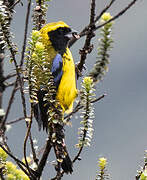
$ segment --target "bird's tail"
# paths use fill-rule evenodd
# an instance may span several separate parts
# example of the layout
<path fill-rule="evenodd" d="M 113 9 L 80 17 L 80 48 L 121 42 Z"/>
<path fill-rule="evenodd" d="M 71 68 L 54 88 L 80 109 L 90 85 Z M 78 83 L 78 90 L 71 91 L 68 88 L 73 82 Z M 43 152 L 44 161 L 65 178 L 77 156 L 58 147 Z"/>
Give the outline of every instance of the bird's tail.
<path fill-rule="evenodd" d="M 59 169 L 56 169 L 60 171 L 60 166 L 64 171 L 64 172 L 68 174 L 73 172 L 72 166 L 72 162 L 67 151 L 65 143 L 64 127 L 64 124 L 56 123 L 52 123 L 52 125 L 50 125 L 50 130 L 52 133 L 52 142 L 54 147 L 54 151 L 57 159 L 58 165 L 59 166 L 55 167 Z M 46 92 L 41 90 L 39 91 L 38 91 L 37 95 L 39 103 L 33 105 L 34 109 L 34 115 L 37 121 L 39 128 L 39 130 L 41 130 L 42 125 L 44 130 L 45 128 L 47 132 L 48 130 L 48 116 L 47 112 L 49 107 L 49 105 L 45 100 L 44 102 L 44 97 Z"/>
<path fill-rule="evenodd" d="M 61 164 L 61 166 L 64 171 L 64 172 L 68 174 L 69 172 L 71 174 L 73 172 L 73 168 L 71 167 L 73 167 L 72 162 L 68 154 L 68 152 L 65 157 L 64 159 L 63 157 L 63 160 Z"/>
<path fill-rule="evenodd" d="M 64 171 L 64 172 L 68 174 L 69 173 L 71 174 L 73 172 L 73 168 L 71 167 L 73 167 L 72 162 L 68 153 L 67 150 L 65 143 L 64 136 L 64 131 L 63 126 L 57 123 L 54 127 L 53 131 L 56 135 L 54 143 L 54 149 L 58 164 L 57 167 L 60 172 L 60 166 Z"/>
<path fill-rule="evenodd" d="M 39 129 L 40 131 L 43 126 L 43 131 L 45 128 L 47 132 L 48 126 L 48 115 L 47 113 L 49 105 L 45 100 L 44 102 L 44 98 L 46 91 L 40 90 L 37 93 L 38 102 L 37 104 L 33 104 L 34 115 L 38 124 Z"/>

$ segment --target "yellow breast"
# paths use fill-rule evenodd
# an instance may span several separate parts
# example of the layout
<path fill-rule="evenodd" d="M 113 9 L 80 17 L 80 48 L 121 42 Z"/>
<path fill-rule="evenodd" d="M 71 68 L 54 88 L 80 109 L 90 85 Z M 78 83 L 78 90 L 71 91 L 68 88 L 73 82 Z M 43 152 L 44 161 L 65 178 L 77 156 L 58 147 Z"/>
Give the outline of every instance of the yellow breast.
<path fill-rule="evenodd" d="M 77 95 L 76 82 L 75 71 L 75 67 L 71 52 L 70 51 L 68 48 L 67 49 L 66 53 L 64 53 L 63 58 L 63 73 L 57 93 L 56 97 L 64 111 L 67 113 L 71 112 L 73 107 L 73 103 Z"/>

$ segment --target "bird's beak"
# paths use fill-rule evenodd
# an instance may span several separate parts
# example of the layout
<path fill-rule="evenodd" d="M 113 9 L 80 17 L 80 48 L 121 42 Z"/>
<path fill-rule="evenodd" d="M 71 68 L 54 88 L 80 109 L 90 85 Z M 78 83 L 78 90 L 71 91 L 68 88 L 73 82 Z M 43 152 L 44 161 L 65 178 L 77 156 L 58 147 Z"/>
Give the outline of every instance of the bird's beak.
<path fill-rule="evenodd" d="M 79 39 L 81 37 L 77 34 L 79 33 L 75 30 L 71 29 L 71 32 L 67 33 L 69 34 L 64 35 L 70 39 L 74 37 L 74 38 Z"/>

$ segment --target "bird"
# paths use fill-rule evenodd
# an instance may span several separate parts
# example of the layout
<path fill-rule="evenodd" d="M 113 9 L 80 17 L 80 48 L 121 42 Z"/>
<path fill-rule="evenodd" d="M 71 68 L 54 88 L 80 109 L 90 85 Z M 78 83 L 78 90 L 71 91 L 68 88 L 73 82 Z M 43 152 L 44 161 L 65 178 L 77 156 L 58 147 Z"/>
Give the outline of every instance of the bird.
<path fill-rule="evenodd" d="M 54 98 L 58 101 L 62 109 L 63 114 L 71 112 L 73 108 L 73 104 L 75 99 L 76 98 L 78 93 L 76 85 L 76 79 L 75 66 L 73 58 L 71 52 L 68 47 L 68 43 L 70 39 L 74 36 L 76 36 L 77 32 L 71 29 L 66 23 L 62 21 L 57 21 L 59 22 L 54 22 L 46 24 L 45 26 L 40 29 L 40 31 L 41 41 L 45 48 L 47 53 L 47 59 L 51 64 L 51 68 L 50 68 L 53 78 L 54 85 L 56 89 L 56 94 Z M 61 166 L 65 173 L 72 173 L 73 169 L 72 168 L 72 162 L 67 151 L 64 138 L 65 138 L 63 126 L 59 124 L 56 124 L 54 129 L 57 131 L 57 137 L 60 142 L 62 142 L 59 147 L 58 145 L 54 146 L 54 150 L 57 158 L 62 157 L 62 161 Z M 44 99 L 45 94 L 46 92 L 42 89 L 44 88 L 40 88 L 40 89 L 37 93 L 38 103 L 34 105 L 34 115 L 38 123 L 39 129 L 40 130 L 42 126 L 43 128 L 44 129 L 48 129 L 48 116 L 47 112 L 49 106 Z"/>

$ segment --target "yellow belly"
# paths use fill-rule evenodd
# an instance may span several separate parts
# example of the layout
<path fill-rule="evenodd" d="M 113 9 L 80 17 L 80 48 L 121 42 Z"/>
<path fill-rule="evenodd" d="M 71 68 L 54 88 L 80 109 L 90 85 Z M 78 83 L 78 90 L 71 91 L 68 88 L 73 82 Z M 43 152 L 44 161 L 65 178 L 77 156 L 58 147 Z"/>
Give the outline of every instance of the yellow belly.
<path fill-rule="evenodd" d="M 57 93 L 56 97 L 64 111 L 67 113 L 71 112 L 73 107 L 73 103 L 77 95 L 76 83 L 75 72 L 75 67 L 71 52 L 70 51 L 67 47 L 67 50 L 65 54 L 63 56 L 63 73 Z"/>

